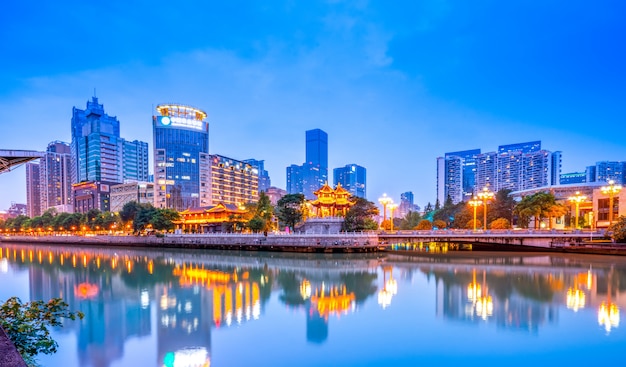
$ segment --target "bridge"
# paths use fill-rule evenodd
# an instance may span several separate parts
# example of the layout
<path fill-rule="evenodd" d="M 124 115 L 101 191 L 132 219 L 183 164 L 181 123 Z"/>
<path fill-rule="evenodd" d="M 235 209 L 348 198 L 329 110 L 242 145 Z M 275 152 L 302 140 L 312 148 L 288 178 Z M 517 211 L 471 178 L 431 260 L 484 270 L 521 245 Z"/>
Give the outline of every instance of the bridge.
<path fill-rule="evenodd" d="M 44 157 L 44 153 L 36 151 L 24 150 L 14 150 L 0 149 L 0 174 L 10 171 L 15 168 L 30 161 Z"/>
<path fill-rule="evenodd" d="M 578 245 L 588 244 L 595 240 L 603 239 L 606 231 L 538 230 L 490 230 L 486 231 L 458 230 L 440 230 L 424 231 L 414 230 L 412 231 L 405 231 L 383 232 L 379 233 L 379 241 L 383 244 L 392 245 L 405 243 L 447 243 L 500 246 L 508 248 L 515 246 L 530 248 L 554 248 Z"/>

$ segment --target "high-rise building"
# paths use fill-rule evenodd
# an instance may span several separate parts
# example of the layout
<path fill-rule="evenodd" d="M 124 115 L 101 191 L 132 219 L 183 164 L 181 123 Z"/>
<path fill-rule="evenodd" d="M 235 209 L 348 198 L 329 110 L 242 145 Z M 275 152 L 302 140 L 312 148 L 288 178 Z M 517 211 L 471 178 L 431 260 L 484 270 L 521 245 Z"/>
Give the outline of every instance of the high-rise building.
<path fill-rule="evenodd" d="M 156 107 L 159 116 L 153 116 L 154 150 L 154 206 L 158 208 L 170 208 L 181 211 L 193 207 L 202 207 L 211 205 L 209 173 L 210 167 L 210 160 L 208 151 L 209 143 L 209 126 L 206 120 L 207 114 L 203 111 L 193 107 L 176 104 L 161 104 Z"/>
<path fill-rule="evenodd" d="M 414 196 L 413 192 L 409 191 L 401 194 L 400 199 L 400 203 L 397 209 L 397 217 L 403 218 L 410 212 L 419 212 L 420 208 L 418 205 L 414 204 Z"/>
<path fill-rule="evenodd" d="M 217 205 L 218 203 L 240 205 L 253 202 L 257 202 L 259 198 L 259 193 L 258 186 L 259 180 L 258 176 L 259 172 L 257 167 L 247 163 L 219 155 L 210 155 L 209 194 L 211 201 L 209 205 Z"/>
<path fill-rule="evenodd" d="M 315 199 L 314 192 L 324 185 L 328 180 L 328 137 L 327 133 L 320 129 L 306 130 L 306 160 L 304 164 L 300 166 L 290 165 L 287 169 L 287 190 L 289 194 L 298 193 L 303 193 L 307 199 Z"/>
<path fill-rule="evenodd" d="M 136 140 L 135 140 L 133 141 L 124 141 L 123 158 L 123 176 L 124 182 L 133 181 L 145 182 L 149 181 L 148 166 L 149 159 L 148 158 L 149 153 L 148 150 L 148 143 Z"/>
<path fill-rule="evenodd" d="M 121 183 L 125 180 L 133 180 L 146 179 L 148 174 L 147 143 L 137 141 L 128 143 L 120 137 L 120 124 L 117 117 L 106 114 L 102 105 L 95 96 L 91 98 L 84 111 L 73 106 L 71 124 L 71 131 L 72 183 L 92 181 L 111 183 Z"/>
<path fill-rule="evenodd" d="M 26 199 L 27 215 L 32 218 L 41 215 L 40 184 L 40 163 L 26 163 L 25 167 L 26 171 Z"/>
<path fill-rule="evenodd" d="M 40 175 L 41 197 L 41 204 L 42 212 L 50 208 L 54 208 L 59 212 L 70 212 L 72 203 L 71 168 L 71 152 L 70 145 L 64 142 L 58 141 L 52 141 L 48 146 L 45 155 L 41 160 Z"/>
<path fill-rule="evenodd" d="M 261 192 L 267 192 L 267 191 L 271 185 L 271 180 L 268 172 L 264 167 L 264 160 L 248 159 L 243 161 L 243 162 L 251 165 L 252 166 L 257 168 L 258 172 L 258 191 Z"/>
<path fill-rule="evenodd" d="M 476 161 L 481 152 L 479 149 L 470 150 L 446 153 L 444 158 L 438 158 L 438 165 L 437 180 L 438 193 L 437 198 L 442 205 L 449 196 L 454 204 L 471 198 L 476 184 Z"/>
<path fill-rule="evenodd" d="M 596 162 L 595 169 L 595 178 L 593 182 L 607 182 L 612 179 L 617 184 L 626 184 L 626 162 L 610 161 L 603 161 L 599 162 Z"/>
<path fill-rule="evenodd" d="M 560 184 L 561 151 L 551 152 L 541 149 L 541 141 L 504 145 L 499 146 L 497 152 L 482 153 L 478 150 L 451 153 L 447 153 L 445 159 L 438 158 L 438 169 L 444 169 L 444 175 L 438 172 L 438 198 L 441 204 L 449 196 L 454 203 L 471 198 L 474 193 L 484 187 L 488 187 L 493 191 L 504 189 L 515 191 Z M 440 190 L 442 185 L 445 190 Z M 443 193 L 445 197 L 439 197 Z M 445 183 L 440 182 L 445 179 Z"/>
<path fill-rule="evenodd" d="M 348 164 L 348 165 L 334 169 L 333 174 L 334 186 L 341 185 L 354 196 L 364 198 L 366 198 L 366 169 L 363 167 L 356 164 Z"/>

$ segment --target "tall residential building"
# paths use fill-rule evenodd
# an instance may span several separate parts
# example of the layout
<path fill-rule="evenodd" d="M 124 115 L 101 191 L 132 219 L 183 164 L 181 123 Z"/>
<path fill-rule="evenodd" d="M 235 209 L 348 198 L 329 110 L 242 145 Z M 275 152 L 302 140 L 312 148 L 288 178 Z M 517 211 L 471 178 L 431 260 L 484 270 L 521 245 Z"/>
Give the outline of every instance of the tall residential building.
<path fill-rule="evenodd" d="M 573 172 L 571 173 L 564 173 L 560 175 L 560 184 L 575 184 L 586 183 L 587 181 L 587 176 L 586 172 Z"/>
<path fill-rule="evenodd" d="M 443 158 L 438 158 L 438 165 L 437 180 L 438 193 L 437 198 L 442 205 L 449 196 L 454 204 L 471 199 L 476 183 L 476 161 L 481 152 L 479 149 L 470 150 L 446 153 Z"/>
<path fill-rule="evenodd" d="M 41 204 L 42 212 L 50 208 L 56 208 L 58 212 L 67 212 L 71 211 L 72 199 L 71 172 L 71 152 L 70 145 L 64 142 L 58 141 L 53 141 L 48 146 L 45 155 L 41 160 L 40 175 L 41 197 Z"/>
<path fill-rule="evenodd" d="M 137 180 L 148 177 L 148 165 L 147 154 L 142 153 L 147 151 L 147 143 L 137 141 L 127 144 L 125 140 L 120 137 L 120 124 L 117 117 L 106 114 L 102 105 L 95 96 L 92 100 L 87 102 L 85 111 L 74 107 L 72 111 L 71 128 L 72 183 L 78 183 L 88 181 L 94 181 L 112 183 L 121 183 L 125 180 Z"/>
<path fill-rule="evenodd" d="M 259 172 L 257 167 L 247 163 L 219 155 L 210 155 L 209 188 L 210 205 L 217 205 L 218 203 L 240 205 L 253 202 L 257 202 L 259 198 L 259 191 L 258 187 L 259 179 Z"/>
<path fill-rule="evenodd" d="M 123 158 L 123 178 L 124 182 L 133 181 L 145 182 L 149 181 L 148 166 L 149 159 L 148 144 L 145 142 L 136 140 L 132 141 L 124 141 Z"/>
<path fill-rule="evenodd" d="M 193 107 L 176 104 L 160 104 L 156 109 L 160 116 L 153 116 L 154 152 L 154 206 L 158 208 L 170 208 L 181 211 L 193 207 L 202 207 L 211 205 L 209 173 L 210 167 L 210 160 L 208 151 L 209 143 L 209 126 L 206 120 L 207 114 L 203 111 Z"/>
<path fill-rule="evenodd" d="M 25 167 L 26 171 L 26 199 L 27 215 L 32 218 L 38 216 L 42 214 L 41 206 L 40 193 L 40 163 L 26 163 Z"/>
<path fill-rule="evenodd" d="M 595 169 L 593 170 L 594 180 L 591 182 L 607 182 L 612 179 L 617 184 L 626 184 L 626 162 L 610 161 L 602 161 L 600 162 L 596 162 Z"/>
<path fill-rule="evenodd" d="M 257 168 L 258 172 L 258 192 L 266 192 L 271 186 L 271 180 L 268 172 L 264 167 L 264 160 L 249 159 L 242 161 L 252 166 Z"/>
<path fill-rule="evenodd" d="M 481 153 L 476 150 L 446 154 L 445 160 L 438 159 L 438 168 L 444 165 L 445 175 L 438 174 L 438 180 L 445 179 L 445 190 L 440 190 L 439 186 L 443 184 L 438 181 L 438 192 L 444 191 L 445 197 L 450 196 L 454 203 L 470 198 L 477 191 L 486 186 L 495 191 L 506 189 L 517 191 L 559 184 L 561 167 L 561 151 L 551 152 L 541 149 L 541 141 L 530 142 L 498 146 L 498 152 Z M 466 153 L 469 157 L 464 159 L 460 157 L 461 153 Z M 470 162 L 469 166 L 464 166 L 466 161 Z M 442 203 L 442 198 L 438 197 Z"/>
<path fill-rule="evenodd" d="M 335 168 L 333 171 L 334 186 L 341 185 L 354 196 L 364 198 L 366 198 L 366 169 L 363 167 L 356 164 L 349 164 L 344 167 Z"/>
<path fill-rule="evenodd" d="M 306 160 L 303 165 L 299 166 L 292 165 L 287 168 L 287 190 L 289 194 L 298 193 L 303 193 L 307 199 L 315 199 L 314 192 L 324 185 L 328 180 L 328 134 L 320 129 L 306 130 Z"/>

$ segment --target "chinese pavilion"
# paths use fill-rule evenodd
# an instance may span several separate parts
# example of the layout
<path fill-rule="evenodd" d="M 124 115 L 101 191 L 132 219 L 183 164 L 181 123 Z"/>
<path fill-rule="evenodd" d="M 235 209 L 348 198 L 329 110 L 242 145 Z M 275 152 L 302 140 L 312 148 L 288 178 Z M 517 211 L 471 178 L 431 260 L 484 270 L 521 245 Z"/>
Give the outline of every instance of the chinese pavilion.
<path fill-rule="evenodd" d="M 239 208 L 233 204 L 218 203 L 217 205 L 208 207 L 191 208 L 180 212 L 180 220 L 174 221 L 177 229 L 186 232 L 199 233 L 220 232 L 224 223 L 245 222 L 244 216 L 247 211 Z"/>
<path fill-rule="evenodd" d="M 316 208 L 316 216 L 321 218 L 326 217 L 345 216 L 347 211 L 354 203 L 350 201 L 351 194 L 338 183 L 335 189 L 331 188 L 327 183 L 318 190 L 313 193 L 317 196 L 317 199 L 310 202 L 311 205 Z"/>

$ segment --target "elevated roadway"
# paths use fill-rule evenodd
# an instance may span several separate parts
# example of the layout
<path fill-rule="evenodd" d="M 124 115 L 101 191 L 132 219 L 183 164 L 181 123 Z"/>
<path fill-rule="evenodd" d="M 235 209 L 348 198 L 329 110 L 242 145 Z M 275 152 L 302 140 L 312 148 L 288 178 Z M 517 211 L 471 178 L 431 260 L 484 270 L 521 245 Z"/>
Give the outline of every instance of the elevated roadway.
<path fill-rule="evenodd" d="M 26 150 L 16 150 L 0 149 L 0 174 L 8 172 L 21 165 L 33 160 L 35 160 L 43 157 L 44 153 L 42 152 Z"/>

